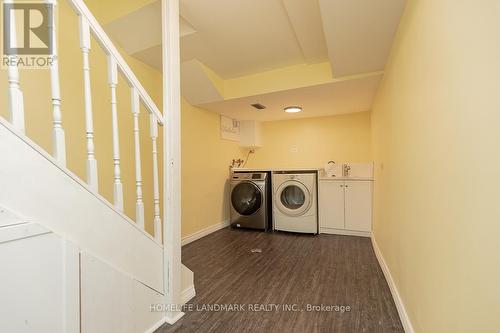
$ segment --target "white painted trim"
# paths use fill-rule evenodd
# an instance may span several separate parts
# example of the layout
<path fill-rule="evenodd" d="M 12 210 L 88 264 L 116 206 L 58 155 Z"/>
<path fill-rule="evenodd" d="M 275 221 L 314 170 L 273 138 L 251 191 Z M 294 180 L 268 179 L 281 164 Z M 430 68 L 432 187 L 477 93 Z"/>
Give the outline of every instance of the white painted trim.
<path fill-rule="evenodd" d="M 81 326 L 80 317 L 80 255 L 79 248 L 74 244 L 61 237 L 63 257 L 63 267 L 64 277 L 63 284 L 64 304 L 63 308 L 64 316 L 63 318 L 64 332 L 78 332 Z"/>
<path fill-rule="evenodd" d="M 403 301 L 400 295 L 396 285 L 389 269 L 382 254 L 374 236 L 371 237 L 371 238 L 374 251 L 380 266 L 383 272 L 391 292 L 393 298 L 401 321 L 405 332 L 408 333 L 413 333 L 415 332 L 412 324 Z"/>
<path fill-rule="evenodd" d="M 144 332 L 147 333 L 153 333 L 157 330 L 163 325 L 167 322 L 166 321 L 165 318 L 162 318 L 161 320 L 156 323 L 151 327 Z"/>
<path fill-rule="evenodd" d="M 165 304 L 176 305 L 181 305 L 182 280 L 181 245 L 181 126 L 180 79 L 180 48 L 179 25 L 179 0 L 162 0 L 162 66 L 163 80 L 163 101 L 164 119 L 167 119 L 163 137 L 164 163 L 163 162 L 164 186 L 163 204 L 165 214 L 163 228 L 164 252 L 163 259 L 165 300 Z M 178 310 L 166 312 L 165 316 L 168 323 L 174 323 L 185 314 Z"/>
<path fill-rule="evenodd" d="M 175 324 L 177 321 L 183 317 L 185 313 L 183 312 L 177 312 L 177 314 L 175 316 L 171 317 L 166 317 L 164 321 L 170 325 L 171 325 Z"/>
<path fill-rule="evenodd" d="M 220 223 L 212 225 L 196 232 L 186 236 L 182 238 L 182 243 L 181 241 L 182 246 L 186 245 L 210 234 L 226 227 L 230 225 L 229 221 L 227 220 Z"/>
<path fill-rule="evenodd" d="M 21 224 L 16 224 L 0 228 L 0 243 L 10 242 L 27 238 L 47 234 L 52 232 L 43 226 L 39 224 L 35 223 L 23 223 Z"/>
<path fill-rule="evenodd" d="M 370 232 L 341 229 L 332 228 L 320 227 L 320 234 L 334 234 L 352 236 L 367 237 L 371 237 L 372 233 Z"/>
<path fill-rule="evenodd" d="M 22 218 L 20 214 L 18 214 L 7 208 L 0 205 L 0 228 L 3 227 L 25 223 L 30 222 L 23 218 Z"/>
<path fill-rule="evenodd" d="M 194 287 L 194 283 L 187 288 L 182 291 L 181 298 L 182 304 L 186 304 L 189 301 L 196 296 L 195 288 Z"/>

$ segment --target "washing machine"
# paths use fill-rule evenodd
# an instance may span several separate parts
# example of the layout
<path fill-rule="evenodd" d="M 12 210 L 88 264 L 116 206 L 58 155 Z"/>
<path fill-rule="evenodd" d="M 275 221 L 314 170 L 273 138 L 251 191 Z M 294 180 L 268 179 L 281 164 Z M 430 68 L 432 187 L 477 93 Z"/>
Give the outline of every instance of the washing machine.
<path fill-rule="evenodd" d="M 317 171 L 274 171 L 272 176 L 273 192 L 273 217 L 275 230 L 302 233 L 307 233 L 318 234 L 317 194 Z"/>
<path fill-rule="evenodd" d="M 230 183 L 230 222 L 232 227 L 241 228 L 246 228 L 267 230 L 269 225 L 268 201 L 269 178 L 267 172 L 245 172 L 241 173 L 232 173 Z"/>

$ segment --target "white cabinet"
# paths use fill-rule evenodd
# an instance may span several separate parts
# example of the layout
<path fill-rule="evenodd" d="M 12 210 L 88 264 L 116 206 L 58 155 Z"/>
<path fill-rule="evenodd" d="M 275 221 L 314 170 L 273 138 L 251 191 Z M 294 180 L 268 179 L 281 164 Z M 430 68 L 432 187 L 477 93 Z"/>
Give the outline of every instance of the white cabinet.
<path fill-rule="evenodd" d="M 345 229 L 344 218 L 344 181 L 329 181 L 320 181 L 319 188 L 319 219 L 320 227 L 339 229 Z"/>
<path fill-rule="evenodd" d="M 345 229 L 349 230 L 371 232 L 372 212 L 372 181 L 345 181 Z"/>
<path fill-rule="evenodd" d="M 256 121 L 240 121 L 240 146 L 247 148 L 258 148 L 262 146 L 261 139 L 261 124 Z"/>
<path fill-rule="evenodd" d="M 372 221 L 372 181 L 368 180 L 320 180 L 319 189 L 319 213 L 320 233 L 327 233 L 366 236 L 370 236 Z"/>

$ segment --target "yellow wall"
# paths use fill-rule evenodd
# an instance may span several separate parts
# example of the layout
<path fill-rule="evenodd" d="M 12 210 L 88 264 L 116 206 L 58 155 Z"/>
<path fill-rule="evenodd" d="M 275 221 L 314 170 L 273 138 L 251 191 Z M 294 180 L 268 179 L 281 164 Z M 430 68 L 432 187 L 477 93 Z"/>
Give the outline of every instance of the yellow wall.
<path fill-rule="evenodd" d="M 229 166 L 232 159 L 245 158 L 247 150 L 240 148 L 239 143 L 220 139 L 220 118 L 218 114 L 195 107 L 182 100 L 182 237 L 187 236 L 213 225 L 229 220 Z M 251 155 L 247 167 L 254 168 L 296 167 L 316 167 L 324 165 L 330 158 L 340 161 L 365 162 L 370 161 L 370 117 L 368 112 L 363 113 L 329 117 L 263 123 L 263 147 L 257 150 L 256 155 Z M 298 153 L 290 153 L 290 147 L 298 147 Z"/>
<path fill-rule="evenodd" d="M 66 133 L 67 167 L 81 179 L 86 180 L 86 154 L 84 117 L 82 55 L 79 45 L 79 36 L 77 16 L 66 1 L 60 1 L 58 6 L 59 30 L 58 34 L 63 126 Z M 99 174 L 99 193 L 113 203 L 113 164 L 112 153 L 110 91 L 107 81 L 107 70 L 106 55 L 93 39 L 90 59 L 96 154 Z M 48 152 L 52 153 L 52 117 L 50 81 L 49 70 L 21 70 L 20 75 L 25 104 L 26 134 Z M 135 221 L 135 168 L 133 134 L 133 118 L 131 113 L 129 88 L 124 79 L 120 77 L 118 87 L 118 105 L 122 180 L 124 188 L 125 213 Z M 149 120 L 146 110 L 142 107 L 140 120 L 141 134 L 143 189 L 146 218 L 146 231 L 153 233 L 152 168 L 152 147 L 149 135 Z M 162 76 L 160 72 L 122 53 L 127 62 L 158 106 L 161 108 Z M 8 120 L 7 71 L 2 69 L 0 73 L 0 115 Z M 99 12 L 99 2 L 88 1 L 91 11 L 99 18 L 102 14 L 107 17 L 112 14 Z M 159 151 L 162 152 L 161 136 L 159 142 Z M 162 167 L 162 160 L 160 155 L 160 171 Z M 127 8 L 131 7 L 131 2 L 128 2 Z"/>
<path fill-rule="evenodd" d="M 182 99 L 181 109 L 182 113 L 181 121 L 182 141 L 182 237 L 186 236 L 218 223 L 229 220 L 229 207 L 228 196 L 229 186 L 228 181 L 230 164 L 232 159 L 243 158 L 242 151 L 239 146 L 238 142 L 229 141 L 220 139 L 220 115 L 192 106 Z"/>
<path fill-rule="evenodd" d="M 500 267 L 498 263 L 500 224 L 500 187 L 497 175 L 500 168 L 499 144 L 500 140 L 500 45 L 499 41 L 500 21 L 500 3 L 496 1 L 415 0 L 409 2 L 395 41 L 384 79 L 373 109 L 373 148 L 376 164 L 374 234 L 408 311 L 416 332 L 434 333 L 461 332 L 497 332 L 500 326 Z"/>
<path fill-rule="evenodd" d="M 225 99 L 237 98 L 283 90 L 291 89 L 326 83 L 336 81 L 332 77 L 330 63 L 328 62 L 313 64 L 300 64 L 254 74 L 239 77 L 232 79 L 223 80 L 223 94 Z M 210 79 L 219 85 L 221 85 L 213 75 L 209 75 Z"/>
<path fill-rule="evenodd" d="M 262 147 L 257 149 L 255 154 L 250 155 L 247 167 L 263 168 L 322 167 L 327 161 L 332 160 L 339 162 L 371 162 L 370 147 L 370 112 L 362 112 L 353 114 L 314 118 L 266 122 L 262 124 Z"/>

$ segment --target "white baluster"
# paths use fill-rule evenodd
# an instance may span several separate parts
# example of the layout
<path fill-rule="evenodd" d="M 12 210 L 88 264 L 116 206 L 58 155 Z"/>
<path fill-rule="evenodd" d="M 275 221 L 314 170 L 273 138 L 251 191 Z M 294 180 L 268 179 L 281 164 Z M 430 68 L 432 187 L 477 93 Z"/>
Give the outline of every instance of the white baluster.
<path fill-rule="evenodd" d="M 118 125 L 117 106 L 116 89 L 118 82 L 118 73 L 117 64 L 112 55 L 108 55 L 108 81 L 111 91 L 112 128 L 113 151 L 114 171 L 114 183 L 113 187 L 115 208 L 120 211 L 123 211 L 123 189 L 121 181 L 119 144 L 119 132 Z"/>
<path fill-rule="evenodd" d="M 97 162 L 95 158 L 94 143 L 93 139 L 94 135 L 93 127 L 92 106 L 91 89 L 90 74 L 89 53 L 91 44 L 90 41 L 90 30 L 88 22 L 81 14 L 79 18 L 80 26 L 80 46 L 82 50 L 83 56 L 84 91 L 85 107 L 86 138 L 87 142 L 87 181 L 90 187 L 96 192 L 98 191 L 98 181 Z"/>
<path fill-rule="evenodd" d="M 153 184 L 154 218 L 154 237 L 159 243 L 162 240 L 161 231 L 160 204 L 159 191 L 158 161 L 157 143 L 158 131 L 158 125 L 157 120 L 154 114 L 150 112 L 150 134 L 152 139 L 153 165 Z"/>
<path fill-rule="evenodd" d="M 9 91 L 8 89 L 9 97 L 9 108 L 11 124 L 17 129 L 24 133 L 25 132 L 24 111 L 24 107 L 23 94 L 20 87 L 20 82 L 19 71 L 17 65 L 17 58 L 15 54 L 9 55 L 8 73 Z M 16 24 L 15 16 L 13 11 L 10 11 L 10 37 L 12 41 L 17 41 Z M 5 0 L 4 3 L 14 3 L 10 0 Z"/>
<path fill-rule="evenodd" d="M 55 15 L 52 15 L 52 19 L 49 23 L 49 32 L 52 44 L 53 52 L 50 68 L 53 114 L 53 155 L 62 165 L 66 165 L 65 133 L 62 124 L 61 102 L 60 87 L 59 73 L 57 49 L 56 31 L 55 22 Z M 55 13 L 56 0 L 48 0 L 47 3 L 53 5 L 53 13 Z"/>
<path fill-rule="evenodd" d="M 131 99 L 132 111 L 134 119 L 134 132 L 135 154 L 135 165 L 136 187 L 136 193 L 137 197 L 136 204 L 136 222 L 139 227 L 144 230 L 145 221 L 144 223 L 144 207 L 142 191 L 142 181 L 141 166 L 140 143 L 140 133 L 139 122 L 140 104 L 139 95 L 136 88 L 132 87 L 131 90 Z"/>

